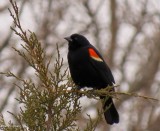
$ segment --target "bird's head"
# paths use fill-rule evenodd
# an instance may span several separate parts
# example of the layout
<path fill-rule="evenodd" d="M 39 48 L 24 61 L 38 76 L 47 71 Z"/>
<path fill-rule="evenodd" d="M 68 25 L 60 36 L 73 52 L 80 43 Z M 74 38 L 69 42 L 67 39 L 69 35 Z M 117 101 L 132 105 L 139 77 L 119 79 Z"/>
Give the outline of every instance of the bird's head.
<path fill-rule="evenodd" d="M 71 36 L 63 38 L 66 39 L 68 41 L 69 45 L 69 49 L 74 50 L 78 49 L 79 48 L 84 47 L 90 44 L 88 40 L 83 36 L 79 34 L 72 34 Z"/>

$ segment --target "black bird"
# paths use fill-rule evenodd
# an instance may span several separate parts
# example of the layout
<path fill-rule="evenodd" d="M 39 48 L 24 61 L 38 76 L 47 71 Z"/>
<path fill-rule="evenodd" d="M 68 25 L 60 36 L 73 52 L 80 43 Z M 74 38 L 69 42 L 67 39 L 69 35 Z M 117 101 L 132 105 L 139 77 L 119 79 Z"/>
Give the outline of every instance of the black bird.
<path fill-rule="evenodd" d="M 111 71 L 105 62 L 101 55 L 93 45 L 91 45 L 89 41 L 83 36 L 79 34 L 73 34 L 69 37 L 64 38 L 68 41 L 69 45 L 68 60 L 71 76 L 73 80 L 78 87 L 80 89 L 86 87 L 91 87 L 95 89 L 100 89 L 105 88 L 108 86 L 112 86 L 115 82 L 114 78 L 111 72 Z M 104 115 L 106 120 L 108 124 L 112 124 L 120 122 L 119 121 L 119 115 L 115 107 L 111 97 L 107 98 L 103 106 L 104 112 L 105 110 Z M 101 99 L 105 99 L 107 97 L 103 96 L 100 96 Z M 108 108 L 109 106 L 109 110 Z"/>

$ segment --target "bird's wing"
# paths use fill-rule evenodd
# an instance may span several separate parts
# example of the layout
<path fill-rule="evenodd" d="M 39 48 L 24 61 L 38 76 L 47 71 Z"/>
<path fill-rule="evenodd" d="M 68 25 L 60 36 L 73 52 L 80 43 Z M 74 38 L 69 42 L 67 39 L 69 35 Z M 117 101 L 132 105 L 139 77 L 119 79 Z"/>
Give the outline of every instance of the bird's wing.
<path fill-rule="evenodd" d="M 107 84 L 108 85 L 112 86 L 115 81 L 110 69 L 109 69 L 108 65 L 107 65 L 102 57 L 98 51 L 93 47 L 89 47 L 88 50 L 89 58 L 90 62 L 95 70 L 97 71 L 97 75 L 98 73 L 101 78 L 102 76 L 103 82 L 104 80 Z"/>

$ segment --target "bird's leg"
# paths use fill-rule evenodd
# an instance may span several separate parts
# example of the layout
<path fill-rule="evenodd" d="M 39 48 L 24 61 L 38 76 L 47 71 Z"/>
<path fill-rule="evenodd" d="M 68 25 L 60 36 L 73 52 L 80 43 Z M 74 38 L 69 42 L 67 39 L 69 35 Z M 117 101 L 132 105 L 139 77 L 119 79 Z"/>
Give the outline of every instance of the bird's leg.
<path fill-rule="evenodd" d="M 89 89 L 91 90 L 87 90 L 88 94 L 87 97 L 89 98 L 93 98 L 94 93 L 95 95 L 95 90 L 93 89 Z"/>
<path fill-rule="evenodd" d="M 78 92 L 80 91 L 82 87 L 78 86 L 75 86 L 77 87 L 72 89 L 73 91 L 73 97 L 75 95 L 79 96 L 79 98 L 83 95 Z"/>
<path fill-rule="evenodd" d="M 79 86 L 76 87 L 77 90 L 80 90 L 84 87 Z"/>
<path fill-rule="evenodd" d="M 81 95 L 78 91 L 80 91 L 82 87 L 81 86 L 77 86 L 76 89 L 77 90 L 76 95 L 80 96 L 81 97 L 82 97 L 82 93 Z"/>

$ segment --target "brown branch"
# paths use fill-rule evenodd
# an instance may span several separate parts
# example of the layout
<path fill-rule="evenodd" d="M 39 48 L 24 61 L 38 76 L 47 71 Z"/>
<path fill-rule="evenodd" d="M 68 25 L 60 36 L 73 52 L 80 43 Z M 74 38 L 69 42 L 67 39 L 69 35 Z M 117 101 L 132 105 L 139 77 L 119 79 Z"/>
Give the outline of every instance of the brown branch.
<path fill-rule="evenodd" d="M 129 86 L 130 88 L 129 92 L 136 92 L 143 89 L 147 90 L 146 89 L 150 88 L 154 81 L 155 76 L 159 68 L 160 62 L 160 46 L 159 42 L 160 40 L 159 36 L 160 34 L 158 31 L 155 37 L 154 50 L 153 48 L 154 53 L 151 53 L 151 55 L 149 61 L 150 62 L 146 61 L 141 67 L 143 67 L 139 69 L 136 79 L 131 83 L 130 84 Z M 122 99 L 122 101 L 119 101 L 117 104 L 118 107 L 121 103 L 129 98 L 128 96 L 123 96 Z M 141 78 L 137 77 L 140 76 Z"/>
<path fill-rule="evenodd" d="M 118 28 L 118 23 L 116 15 L 117 5 L 116 0 L 110 0 L 110 3 L 111 7 L 110 5 L 111 10 L 110 8 L 111 14 L 111 20 L 110 31 L 112 36 L 111 37 L 110 47 L 108 48 L 107 53 L 108 54 L 110 59 L 108 60 L 110 60 L 109 63 L 110 67 L 113 68 L 114 66 L 114 57 L 116 46 L 116 42 L 117 36 L 118 30 L 117 32 Z"/>
<path fill-rule="evenodd" d="M 1 53 L 3 49 L 9 45 L 9 42 L 13 33 L 13 30 L 9 30 L 11 31 L 9 32 L 7 37 L 4 41 L 1 47 L 0 48 L 0 53 Z M 26 0 L 23 0 L 20 8 L 19 15 L 18 17 L 21 18 L 19 17 L 23 14 L 22 13 Z M 14 23 L 14 22 L 13 21 L 13 23 Z M 12 25 L 13 27 L 13 24 Z"/>
<path fill-rule="evenodd" d="M 116 98 L 117 94 L 119 96 L 123 95 L 121 96 L 127 96 L 127 97 L 131 96 L 134 97 L 138 97 L 149 100 L 158 101 L 160 100 L 157 99 L 152 97 L 136 94 L 138 93 L 130 92 L 118 92 L 110 91 L 115 87 L 116 87 L 118 86 L 115 86 L 111 87 L 106 87 L 105 89 L 97 90 L 92 89 L 94 90 L 74 90 L 76 89 L 70 90 L 59 90 L 61 91 L 57 90 L 56 92 L 61 92 L 62 94 L 71 93 L 77 93 L 75 94 L 82 96 L 80 95 L 85 95 L 91 97 L 100 96 L 104 95 L 102 96 L 110 96 L 114 98 Z M 55 91 L 52 92 L 55 93 Z"/>

